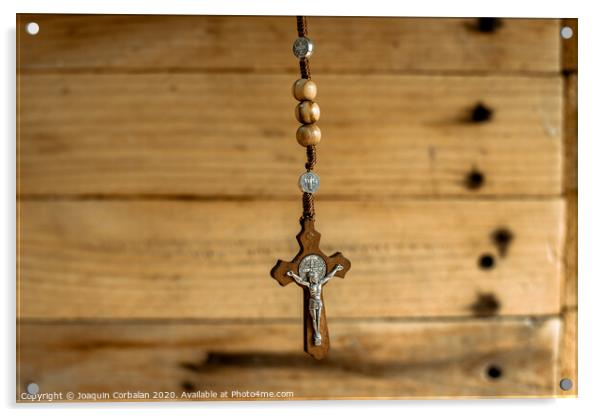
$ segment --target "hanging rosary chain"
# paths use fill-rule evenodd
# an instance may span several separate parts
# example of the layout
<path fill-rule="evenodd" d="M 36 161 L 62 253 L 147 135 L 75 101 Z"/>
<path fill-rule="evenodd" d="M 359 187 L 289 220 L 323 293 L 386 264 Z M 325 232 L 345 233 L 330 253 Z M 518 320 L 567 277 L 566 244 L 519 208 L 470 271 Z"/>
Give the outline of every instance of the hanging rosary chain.
<path fill-rule="evenodd" d="M 312 171 L 317 161 L 316 160 L 317 154 L 315 145 L 311 145 L 307 147 L 307 162 L 305 165 L 307 171 Z M 307 24 L 305 16 L 297 16 L 297 30 L 299 38 L 307 38 Z M 300 68 L 301 78 L 306 79 L 311 79 L 311 75 L 309 63 L 309 59 L 304 57 L 300 59 Z"/>
<path fill-rule="evenodd" d="M 313 219 L 315 215 L 314 198 L 313 193 L 305 192 L 304 191 L 302 200 L 303 204 L 303 219 Z M 316 148 L 315 144 L 307 147 L 306 146 L 307 160 L 305 167 L 308 172 L 312 171 L 317 161 L 316 158 Z"/>
<path fill-rule="evenodd" d="M 305 16 L 296 16 L 297 24 L 298 37 L 306 37 L 307 35 L 307 24 Z"/>
<path fill-rule="evenodd" d="M 305 165 L 305 167 L 308 172 L 313 170 L 317 162 L 317 152 L 316 147 L 315 145 L 311 145 L 307 147 L 306 146 L 307 161 Z"/>
<path fill-rule="evenodd" d="M 306 79 L 311 79 L 311 74 L 308 57 L 300 57 L 299 60 L 301 78 Z M 297 16 L 297 30 L 299 38 L 307 38 L 307 24 L 305 16 Z"/>
<path fill-rule="evenodd" d="M 305 17 L 299 15 L 296 19 L 298 36 L 294 41 L 292 50 L 299 63 L 301 77 L 295 81 L 292 87 L 292 95 L 298 101 L 295 110 L 295 117 L 300 124 L 297 129 L 296 140 L 305 149 L 306 155 L 305 171 L 300 175 L 298 184 L 302 194 L 303 212 L 301 218 L 301 231 L 297 236 L 300 250 L 290 263 L 279 259 L 269 274 L 283 286 L 293 282 L 304 288 L 304 350 L 318 360 L 324 358 L 329 348 L 329 337 L 325 311 L 323 305 L 322 286 L 335 276 L 343 278 L 352 264 L 339 251 L 329 257 L 323 254 L 319 247 L 320 235 L 314 228 L 315 209 L 314 195 L 318 190 L 320 182 L 319 176 L 313 171 L 317 162 L 317 146 L 321 140 L 321 131 L 317 124 L 320 117 L 320 109 L 315 100 L 318 92 L 316 83 L 312 80 L 309 65 L 309 58 L 313 53 L 314 45 L 307 35 L 307 23 Z M 311 292 L 306 288 L 311 285 Z"/>
<path fill-rule="evenodd" d="M 293 86 L 293 95 L 299 102 L 295 112 L 297 120 L 302 123 L 297 132 L 297 140 L 300 145 L 306 147 L 307 162 L 305 163 L 306 173 L 301 176 L 299 184 L 303 194 L 302 200 L 303 206 L 302 220 L 315 218 L 314 198 L 313 194 L 319 186 L 319 177 L 313 171 L 317 161 L 317 153 L 316 146 L 321 138 L 321 131 L 315 123 L 319 120 L 320 113 L 319 106 L 314 101 L 317 94 L 317 86 L 311 79 L 311 74 L 309 62 L 309 57 L 313 51 L 313 43 L 307 36 L 307 24 L 305 16 L 296 16 L 298 38 L 293 43 L 293 52 L 299 60 L 300 73 L 301 77 Z"/>

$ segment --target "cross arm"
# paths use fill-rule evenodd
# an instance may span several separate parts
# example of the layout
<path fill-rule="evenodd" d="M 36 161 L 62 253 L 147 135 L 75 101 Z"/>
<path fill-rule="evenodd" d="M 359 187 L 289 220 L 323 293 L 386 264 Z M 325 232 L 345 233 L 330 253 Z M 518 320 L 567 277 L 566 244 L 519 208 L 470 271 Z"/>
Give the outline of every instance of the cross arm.
<path fill-rule="evenodd" d="M 291 262 L 287 262 L 282 260 L 278 260 L 276 264 L 272 269 L 270 273 L 273 278 L 278 281 L 281 286 L 285 286 L 294 281 L 294 280 L 291 276 L 287 275 L 287 271 L 295 271 L 297 267 L 296 263 Z"/>
<path fill-rule="evenodd" d="M 351 262 L 346 258 L 340 252 L 336 252 L 336 253 L 332 255 L 327 258 L 327 265 L 328 269 L 335 273 L 331 275 L 336 277 L 344 278 L 346 273 L 348 272 L 351 267 Z M 335 272 L 336 265 L 341 265 L 342 269 L 339 269 Z"/>

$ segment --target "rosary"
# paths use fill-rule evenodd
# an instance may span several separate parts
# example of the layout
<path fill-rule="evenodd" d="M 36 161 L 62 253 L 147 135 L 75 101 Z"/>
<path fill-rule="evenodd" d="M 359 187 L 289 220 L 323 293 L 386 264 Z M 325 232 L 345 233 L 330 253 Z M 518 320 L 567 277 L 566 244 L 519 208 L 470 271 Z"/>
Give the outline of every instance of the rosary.
<path fill-rule="evenodd" d="M 313 194 L 317 191 L 320 181 L 318 175 L 313 172 L 316 162 L 316 145 L 321 141 L 321 132 L 316 123 L 320 116 L 319 105 L 313 101 L 317 95 L 317 86 L 311 79 L 308 57 L 313 53 L 313 43 L 307 36 L 306 18 L 298 15 L 297 20 L 298 37 L 293 44 L 293 53 L 299 60 L 301 76 L 293 85 L 293 95 L 299 102 L 295 110 L 295 116 L 302 125 L 297 130 L 296 137 L 299 144 L 306 148 L 307 160 L 305 165 L 306 171 L 299 177 L 299 186 L 302 192 L 303 214 L 300 220 L 301 230 L 296 238 L 300 247 L 298 254 L 289 262 L 279 260 L 271 271 L 271 276 L 283 286 L 293 282 L 303 288 L 304 298 L 304 350 L 316 359 L 324 358 L 329 348 L 329 338 L 323 296 L 323 287 L 334 275 L 343 278 L 352 264 L 339 252 L 327 257 L 319 248 L 320 234 L 314 228 L 315 215 Z"/>

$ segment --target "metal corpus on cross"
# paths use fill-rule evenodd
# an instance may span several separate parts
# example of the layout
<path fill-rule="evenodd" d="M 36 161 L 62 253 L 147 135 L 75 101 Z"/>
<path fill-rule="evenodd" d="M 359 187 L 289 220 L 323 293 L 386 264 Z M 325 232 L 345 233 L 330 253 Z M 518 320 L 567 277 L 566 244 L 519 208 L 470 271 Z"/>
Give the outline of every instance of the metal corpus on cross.
<path fill-rule="evenodd" d="M 315 230 L 313 218 L 301 218 L 301 231 L 296 237 L 300 247 L 299 252 L 291 262 L 279 260 L 271 271 L 271 276 L 283 286 L 293 282 L 303 288 L 304 298 L 304 350 L 316 359 L 324 358 L 329 348 L 329 337 L 323 295 L 323 287 L 329 280 L 335 276 L 343 278 L 350 268 L 350 261 L 339 252 L 327 257 L 319 248 L 321 234 Z"/>

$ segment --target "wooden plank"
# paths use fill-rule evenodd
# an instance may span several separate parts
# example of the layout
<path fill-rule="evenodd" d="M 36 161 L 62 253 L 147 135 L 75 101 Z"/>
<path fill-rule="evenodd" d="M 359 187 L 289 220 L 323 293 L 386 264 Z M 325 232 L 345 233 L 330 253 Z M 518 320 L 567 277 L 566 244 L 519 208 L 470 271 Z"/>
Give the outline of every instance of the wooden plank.
<path fill-rule="evenodd" d="M 578 208 L 577 193 L 573 192 L 565 197 L 565 208 L 566 212 L 565 227 L 564 261 L 565 277 L 563 288 L 563 303 L 566 308 L 576 308 L 578 304 L 578 229 Z"/>
<path fill-rule="evenodd" d="M 561 27 L 569 27 L 572 31 L 572 37 L 568 39 L 562 39 L 562 47 L 561 51 L 562 63 L 562 69 L 565 73 L 572 72 L 577 72 L 578 66 L 578 19 L 574 18 L 562 19 L 561 23 Z"/>
<path fill-rule="evenodd" d="M 232 74 L 129 74 L 60 74 L 20 76 L 19 103 L 19 192 L 24 195 L 67 194 L 98 194 L 239 196 L 268 197 L 297 196 L 296 180 L 303 168 L 305 154 L 295 141 L 294 101 L 290 95 L 291 76 Z M 320 195 L 351 198 L 469 195 L 554 196 L 562 194 L 562 79 L 558 77 L 532 78 L 526 77 L 378 76 L 319 76 L 323 139 L 320 145 L 317 169 L 323 180 Z M 471 109 L 481 101 L 495 113 L 489 122 L 470 122 Z M 482 187 L 468 187 L 466 177 L 474 170 L 482 173 Z"/>
<path fill-rule="evenodd" d="M 577 74 L 569 74 L 565 80 L 565 90 L 564 94 L 565 104 L 563 130 L 564 160 L 563 179 L 564 193 L 566 200 L 566 210 L 567 214 L 565 222 L 566 231 L 565 252 L 565 271 L 566 280 L 564 292 L 564 304 L 568 307 L 576 307 L 578 302 L 578 175 L 578 142 L 577 121 L 578 117 L 577 100 Z"/>
<path fill-rule="evenodd" d="M 300 321 L 296 323 L 128 323 L 64 323 L 40 324 L 23 322 L 20 326 L 18 396 L 29 382 L 36 381 L 42 391 L 98 393 L 129 392 L 174 392 L 178 400 L 184 392 L 209 391 L 240 391 L 293 392 L 291 399 L 473 396 L 552 396 L 556 385 L 555 364 L 559 327 L 558 318 L 532 320 L 524 318 L 508 320 L 474 320 L 442 322 L 331 321 L 333 344 L 329 357 L 319 362 L 302 352 Z M 500 370 L 499 378 L 489 377 L 491 367 Z"/>
<path fill-rule="evenodd" d="M 18 15 L 19 51 L 19 69 L 24 70 L 152 70 L 232 70 L 282 72 L 292 73 L 298 70 L 290 48 L 297 34 L 294 17 L 212 16 L 40 15 Z M 487 71 L 496 72 L 513 71 L 558 72 L 560 64 L 559 20 L 553 19 L 502 19 L 499 28 L 491 32 L 478 31 L 477 19 L 436 18 L 310 17 L 309 21 L 310 35 L 316 43 L 316 52 L 312 61 L 317 73 L 404 71 Z M 24 28 L 29 21 L 39 22 L 41 30 L 37 36 L 26 35 Z"/>
<path fill-rule="evenodd" d="M 564 85 L 564 104 L 563 137 L 564 152 L 563 186 L 566 203 L 564 264 L 565 270 L 565 278 L 563 294 L 563 325 L 560 340 L 558 375 L 557 379 L 569 379 L 572 383 L 571 389 L 566 390 L 557 385 L 556 390 L 558 396 L 567 397 L 576 397 L 578 393 L 578 294 L 578 82 L 577 69 L 578 65 L 577 40 L 578 34 L 577 19 L 563 19 L 563 26 L 569 26 L 573 31 L 573 37 L 567 40 L 563 40 L 562 63 L 565 74 Z"/>
<path fill-rule="evenodd" d="M 561 389 L 559 384 L 556 385 L 556 395 L 564 397 L 577 397 L 578 393 L 578 315 L 577 309 L 571 308 L 562 313 L 562 329 L 559 340 L 560 347 L 559 352 L 558 381 L 565 378 L 570 379 L 572 383 L 571 389 L 565 390 Z"/>
<path fill-rule="evenodd" d="M 268 274 L 276 259 L 293 256 L 299 248 L 294 238 L 299 229 L 300 202 L 103 201 L 19 201 L 19 316 L 23 318 L 69 319 L 84 318 L 301 318 L 302 292 L 296 288 L 281 288 Z M 542 314 L 557 314 L 560 310 L 560 288 L 563 277 L 562 252 L 564 201 L 409 201 L 401 203 L 370 202 L 333 202 L 317 200 L 317 230 L 322 233 L 322 250 L 328 254 L 341 250 L 354 265 L 344 281 L 331 282 L 325 290 L 328 317 L 401 317 Z M 491 235 L 502 227 L 514 236 L 505 252 L 495 245 Z M 491 269 L 479 268 L 480 256 L 489 254 L 495 263 Z"/>

